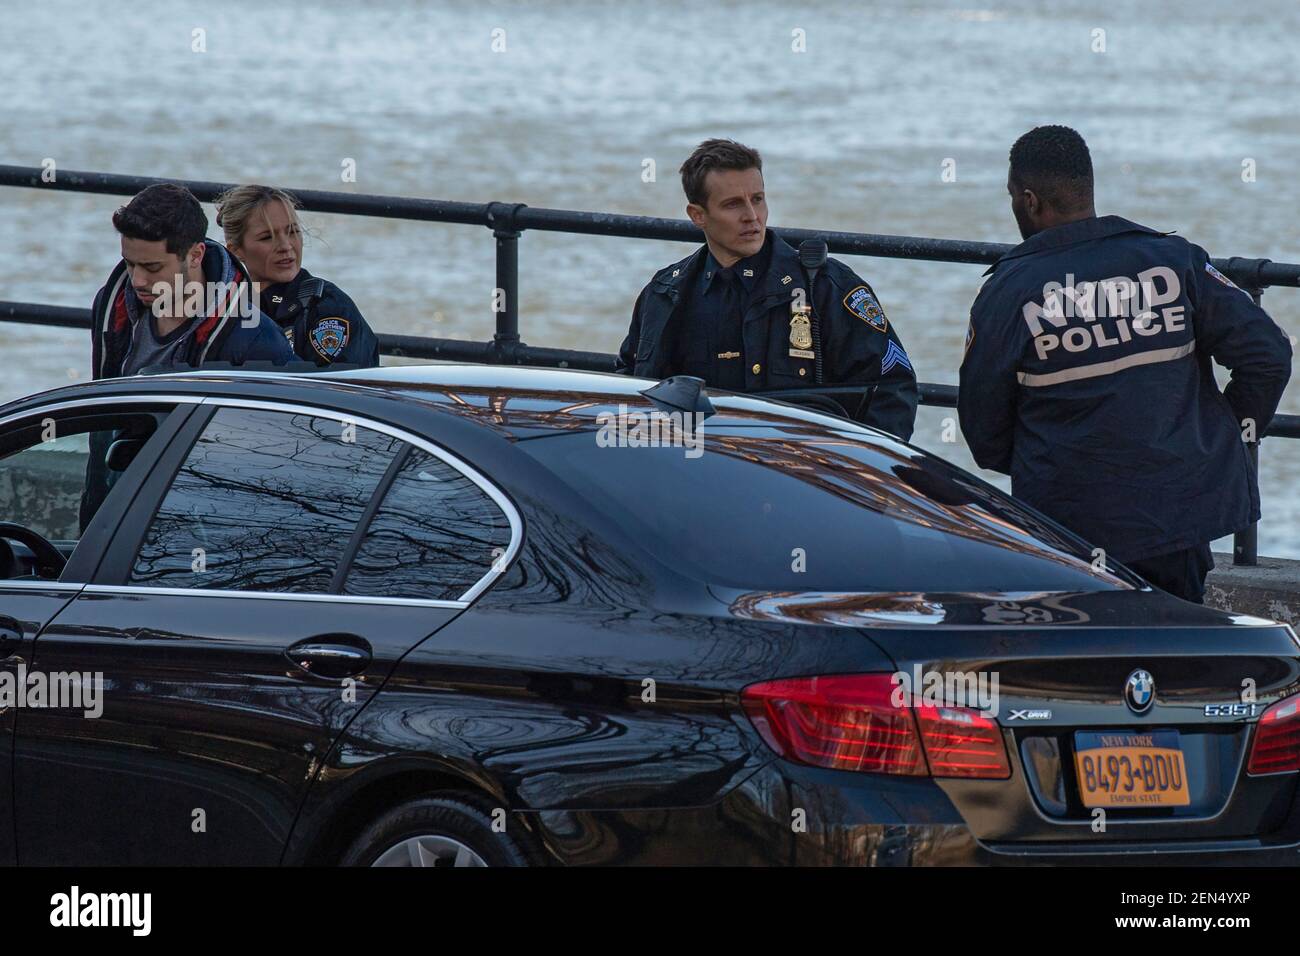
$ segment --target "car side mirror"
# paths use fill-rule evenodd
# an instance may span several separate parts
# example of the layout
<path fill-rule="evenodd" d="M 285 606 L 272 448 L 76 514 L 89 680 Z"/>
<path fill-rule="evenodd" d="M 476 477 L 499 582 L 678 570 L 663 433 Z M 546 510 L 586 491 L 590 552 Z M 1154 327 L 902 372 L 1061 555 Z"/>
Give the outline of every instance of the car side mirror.
<path fill-rule="evenodd" d="M 105 456 L 105 465 L 109 470 L 120 473 L 127 469 L 147 441 L 142 438 L 121 438 L 114 441 L 110 446 Z"/>

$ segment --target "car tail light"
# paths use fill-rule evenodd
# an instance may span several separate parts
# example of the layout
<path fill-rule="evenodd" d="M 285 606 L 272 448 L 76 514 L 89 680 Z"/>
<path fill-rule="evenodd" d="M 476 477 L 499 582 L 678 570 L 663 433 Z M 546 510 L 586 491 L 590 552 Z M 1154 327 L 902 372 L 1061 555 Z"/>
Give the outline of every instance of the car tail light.
<path fill-rule="evenodd" d="M 785 679 L 751 685 L 742 692 L 742 702 L 749 718 L 769 746 L 786 759 L 827 768 L 915 776 L 1007 778 L 1011 772 L 1000 730 L 994 721 L 971 709 L 955 707 L 898 707 L 891 701 L 896 687 L 889 674 L 864 674 Z"/>
<path fill-rule="evenodd" d="M 1247 769 L 1249 774 L 1256 775 L 1300 771 L 1300 694 L 1282 700 L 1269 707 L 1258 719 Z"/>
<path fill-rule="evenodd" d="M 1010 775 L 1010 766 L 1001 731 L 995 720 L 968 708 L 922 706 L 916 709 L 923 746 L 933 775 L 937 777 L 961 777 L 1007 779 Z"/>

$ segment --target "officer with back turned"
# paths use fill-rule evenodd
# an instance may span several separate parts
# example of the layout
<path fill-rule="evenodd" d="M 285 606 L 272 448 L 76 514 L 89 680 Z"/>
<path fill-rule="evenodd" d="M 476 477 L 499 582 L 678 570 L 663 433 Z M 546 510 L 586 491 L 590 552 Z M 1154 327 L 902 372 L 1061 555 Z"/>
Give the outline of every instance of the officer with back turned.
<path fill-rule="evenodd" d="M 1046 125 L 1027 132 L 1011 147 L 1008 185 L 1013 213 L 1025 241 L 998 260 L 974 302 L 960 376 L 959 409 L 962 430 L 979 466 L 1011 474 L 1013 492 L 1169 592 L 1200 603 L 1212 561 L 1210 542 L 1259 520 L 1260 510 L 1255 467 L 1246 445 L 1264 435 L 1290 377 L 1290 339 L 1248 295 L 1214 267 L 1205 250 L 1181 238 L 1114 216 L 1097 217 L 1093 201 L 1093 173 L 1089 150 L 1077 131 Z M 1218 391 L 1211 360 L 1232 371 L 1228 387 Z"/>
<path fill-rule="evenodd" d="M 618 371 L 657 379 L 681 373 L 701 377 L 711 386 L 739 392 L 811 388 L 820 383 L 860 385 L 862 390 L 843 404 L 851 417 L 906 439 L 912 434 L 918 394 L 912 365 L 872 288 L 844 264 L 829 258 L 814 274 L 802 267 L 798 252 L 768 228 L 761 157 L 755 150 L 729 140 L 703 141 L 680 168 L 689 217 L 704 232 L 706 243 L 692 255 L 658 272 L 637 298 L 629 333 L 620 350 Z"/>

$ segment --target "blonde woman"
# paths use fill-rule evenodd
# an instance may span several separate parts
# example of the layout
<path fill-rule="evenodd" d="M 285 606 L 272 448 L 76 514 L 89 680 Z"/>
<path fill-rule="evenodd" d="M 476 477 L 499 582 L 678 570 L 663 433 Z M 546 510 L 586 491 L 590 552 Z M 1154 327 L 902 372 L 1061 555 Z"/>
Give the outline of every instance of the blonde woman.
<path fill-rule="evenodd" d="M 261 285 L 261 310 L 279 326 L 300 358 L 322 365 L 342 363 L 369 367 L 380 365 L 378 340 L 353 301 L 333 283 L 311 275 L 302 265 L 302 228 L 297 214 L 298 200 L 286 191 L 262 185 L 242 185 L 229 190 L 217 199 L 217 222 L 224 231 L 226 246 L 245 264 L 251 279 Z"/>

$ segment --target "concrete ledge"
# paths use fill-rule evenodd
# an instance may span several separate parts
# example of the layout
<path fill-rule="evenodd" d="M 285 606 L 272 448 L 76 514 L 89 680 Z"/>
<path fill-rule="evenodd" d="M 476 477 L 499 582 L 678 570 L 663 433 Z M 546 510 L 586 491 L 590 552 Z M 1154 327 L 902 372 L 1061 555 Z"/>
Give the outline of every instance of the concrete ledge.
<path fill-rule="evenodd" d="M 1205 604 L 1218 609 L 1272 619 L 1296 626 L 1300 624 L 1300 561 L 1259 556 L 1258 565 L 1251 567 L 1233 566 L 1231 554 L 1214 553 L 1216 568 L 1207 576 Z"/>

